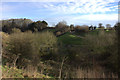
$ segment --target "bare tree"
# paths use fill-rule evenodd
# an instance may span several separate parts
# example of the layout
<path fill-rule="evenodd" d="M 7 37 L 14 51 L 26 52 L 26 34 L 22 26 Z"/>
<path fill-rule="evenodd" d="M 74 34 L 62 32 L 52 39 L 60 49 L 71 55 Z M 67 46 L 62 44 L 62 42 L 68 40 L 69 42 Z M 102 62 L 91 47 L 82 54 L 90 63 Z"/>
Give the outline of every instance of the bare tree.
<path fill-rule="evenodd" d="M 64 61 L 68 58 L 64 56 L 62 60 L 62 61 L 59 72 L 59 77 L 57 77 L 61 80 L 62 75 L 62 71 L 64 63 Z"/>
<path fill-rule="evenodd" d="M 16 67 L 16 63 L 20 55 L 19 53 L 18 55 L 16 55 L 14 56 L 13 67 L 15 68 Z"/>

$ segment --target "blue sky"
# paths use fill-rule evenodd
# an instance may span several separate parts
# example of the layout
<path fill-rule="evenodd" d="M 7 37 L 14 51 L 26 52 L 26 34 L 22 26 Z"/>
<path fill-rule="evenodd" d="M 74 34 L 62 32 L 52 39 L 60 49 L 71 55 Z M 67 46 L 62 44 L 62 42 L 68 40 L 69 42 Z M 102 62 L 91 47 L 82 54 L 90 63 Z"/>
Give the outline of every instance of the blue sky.
<path fill-rule="evenodd" d="M 0 8 L 1 13 L 2 11 L 2 16 L 0 16 L 0 19 L 20 18 L 25 18 L 32 19 L 34 21 L 40 20 L 44 20 L 48 22 L 49 26 L 56 24 L 60 21 L 66 21 L 68 25 L 72 24 L 77 25 L 98 25 L 98 23 L 103 23 L 103 25 L 107 24 L 108 23 L 112 25 L 113 25 L 117 22 L 118 18 L 118 0 L 81 0 L 61 1 L 57 1 L 55 0 L 51 2 L 50 0 L 48 2 L 47 0 L 43 2 L 41 1 L 33 0 L 29 0 L 31 1 L 10 1 L 12 2 L 4 1 L 2 2 L 2 6 Z"/>

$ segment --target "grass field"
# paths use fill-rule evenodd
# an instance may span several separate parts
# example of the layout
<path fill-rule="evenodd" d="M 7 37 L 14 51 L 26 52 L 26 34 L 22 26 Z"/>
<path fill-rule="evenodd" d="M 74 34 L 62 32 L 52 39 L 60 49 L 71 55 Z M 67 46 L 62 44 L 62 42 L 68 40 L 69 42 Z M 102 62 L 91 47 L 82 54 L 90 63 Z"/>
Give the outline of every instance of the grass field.
<path fill-rule="evenodd" d="M 89 34 L 93 35 L 97 35 L 99 32 L 99 30 L 93 30 L 91 31 L 90 31 L 86 33 L 73 33 L 73 34 L 69 32 L 65 33 L 65 34 L 58 37 L 57 37 L 59 42 L 61 42 L 66 45 L 84 45 L 84 39 L 85 35 Z M 57 30 L 55 29 L 46 29 L 43 31 L 47 31 L 54 32 Z M 107 33 L 112 32 L 110 31 L 104 31 Z"/>
<path fill-rule="evenodd" d="M 57 30 L 55 29 L 46 29 L 43 31 L 47 31 L 54 32 Z"/>
<path fill-rule="evenodd" d="M 72 34 L 68 32 L 68 33 L 65 34 L 59 37 L 58 36 L 58 41 L 60 41 L 67 45 L 81 45 L 82 43 L 82 38 L 81 38 L 76 35 Z"/>
<path fill-rule="evenodd" d="M 99 32 L 99 30 L 92 30 L 94 31 L 90 31 L 87 33 L 82 33 L 78 34 L 80 33 L 75 33 L 73 34 L 69 32 L 67 32 L 67 33 L 63 35 L 58 37 L 58 41 L 64 43 L 62 44 L 71 45 L 84 45 L 84 39 L 85 35 L 89 34 L 93 35 L 97 35 Z M 106 33 L 110 33 L 112 31 L 105 31 Z"/>

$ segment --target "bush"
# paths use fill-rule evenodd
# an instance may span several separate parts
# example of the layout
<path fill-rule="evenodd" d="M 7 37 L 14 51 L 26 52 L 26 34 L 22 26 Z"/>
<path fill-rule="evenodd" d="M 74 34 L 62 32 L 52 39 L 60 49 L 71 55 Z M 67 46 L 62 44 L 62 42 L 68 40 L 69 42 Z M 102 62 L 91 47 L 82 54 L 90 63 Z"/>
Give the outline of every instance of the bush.
<path fill-rule="evenodd" d="M 13 67 L 9 68 L 8 66 L 4 66 L 2 67 L 2 71 L 3 75 L 2 73 L 2 78 L 24 78 L 23 74 L 22 76 L 23 71 L 19 69 Z"/>
<path fill-rule="evenodd" d="M 1 52 L 2 56 L 2 64 L 4 64 L 6 62 L 3 58 L 3 56 L 6 57 L 5 54 L 6 56 L 6 48 L 8 45 L 9 39 L 9 35 L 7 33 L 1 32 L 0 33 L 1 37 L 2 35 L 2 41 L 1 39 L 0 44 L 3 44 L 1 45 L 2 47 L 2 52 L 1 50 L 2 54 Z M 8 56 L 7 55 L 7 57 L 8 57 Z"/>
<path fill-rule="evenodd" d="M 16 63 L 19 63 L 19 66 L 21 64 L 22 65 L 23 64 L 22 59 L 23 61 L 23 58 L 29 59 L 29 60 L 33 58 L 32 56 L 34 56 L 32 55 L 36 56 L 35 51 L 37 50 L 35 50 L 33 42 L 34 42 L 34 34 L 33 36 L 32 32 L 24 32 L 26 33 L 20 32 L 15 32 L 9 35 L 9 39 L 8 46 L 6 48 L 6 52 L 8 55 L 9 58 L 11 56 L 12 61 L 10 60 L 14 65 L 14 67 Z"/>
<path fill-rule="evenodd" d="M 89 27 L 86 25 L 81 26 L 77 25 L 76 27 L 75 25 L 75 31 L 79 33 L 89 32 L 87 31 L 89 31 Z"/>
<path fill-rule="evenodd" d="M 2 78 L 52 78 L 48 76 L 40 73 L 36 70 L 36 68 L 30 65 L 25 69 L 19 69 L 15 67 L 2 66 L 2 71 L 3 75 L 2 73 Z"/>
<path fill-rule="evenodd" d="M 12 33 L 17 33 L 21 32 L 21 30 L 17 28 L 13 28 L 11 32 Z"/>
<path fill-rule="evenodd" d="M 87 44 L 89 47 L 89 52 L 90 50 L 89 57 L 91 54 L 92 58 L 94 58 L 99 61 L 102 61 L 101 65 L 103 65 L 109 69 L 116 71 L 117 71 L 117 63 L 118 65 L 117 61 L 118 63 L 117 56 L 118 58 L 117 51 L 117 46 L 116 41 L 117 43 L 116 38 L 117 38 L 115 32 L 116 31 L 112 31 L 108 33 L 104 31 L 101 31 L 97 34 L 99 35 L 92 35 L 90 34 L 86 35 L 85 39 Z"/>
<path fill-rule="evenodd" d="M 53 52 L 57 45 L 57 39 L 53 33 L 51 32 L 47 32 L 49 31 L 45 32 L 37 33 L 34 34 L 34 38 L 35 46 L 40 56 L 45 55 L 51 52 Z"/>
<path fill-rule="evenodd" d="M 70 27 L 68 26 L 66 21 L 62 21 L 58 23 L 55 27 L 56 29 L 63 32 L 64 33 L 70 30 Z"/>
<path fill-rule="evenodd" d="M 48 24 L 47 22 L 43 21 L 36 21 L 38 22 L 34 22 L 29 25 L 28 28 L 30 30 L 33 32 L 37 31 L 35 30 L 40 31 L 46 28 Z"/>
<path fill-rule="evenodd" d="M 57 33 L 56 31 L 56 36 L 58 36 L 62 34 L 59 30 Z"/>
<path fill-rule="evenodd" d="M 34 33 L 30 32 L 32 31 L 22 32 L 16 32 L 15 30 L 15 32 L 9 35 L 9 41 L 7 47 L 2 47 L 5 48 L 6 55 L 9 57 L 11 56 L 10 63 L 19 63 L 19 65 L 25 65 L 25 63 L 23 63 L 23 60 L 28 59 L 28 61 L 30 60 L 34 63 L 32 64 L 37 64 L 37 62 L 39 62 L 41 56 L 45 55 L 49 53 L 53 53 L 54 51 L 54 47 L 56 47 L 56 42 L 57 44 L 56 40 L 57 42 L 56 38 L 52 32 L 48 32 Z"/>
<path fill-rule="evenodd" d="M 86 35 L 85 39 L 88 44 L 91 50 L 92 48 L 94 52 L 95 50 L 95 53 L 102 53 L 106 47 L 113 45 L 114 45 L 116 36 L 115 33 L 116 32 L 113 32 L 107 33 L 103 31 L 101 31 L 97 34 L 99 35 L 94 35 L 90 34 Z"/>

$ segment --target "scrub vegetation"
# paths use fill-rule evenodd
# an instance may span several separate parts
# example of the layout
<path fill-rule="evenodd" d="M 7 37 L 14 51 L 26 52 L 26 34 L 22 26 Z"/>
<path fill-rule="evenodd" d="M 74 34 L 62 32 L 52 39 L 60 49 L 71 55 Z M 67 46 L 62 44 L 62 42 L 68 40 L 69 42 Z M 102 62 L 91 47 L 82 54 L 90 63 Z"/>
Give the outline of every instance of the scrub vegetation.
<path fill-rule="evenodd" d="M 5 78 L 53 78 L 51 79 L 60 78 L 116 78 L 118 77 L 117 73 L 118 67 L 118 48 L 117 44 L 119 43 L 117 38 L 118 34 L 117 35 L 119 23 L 116 23 L 114 26 L 110 27 L 110 24 L 107 24 L 106 28 L 100 23 L 98 27 L 94 26 L 82 25 L 78 25 L 74 26 L 73 24 L 69 25 L 64 21 L 58 22 L 59 23 L 54 26 L 56 27 L 49 27 L 47 22 L 45 21 L 39 21 L 33 22 L 32 20 L 28 19 L 11 19 L 7 20 L 1 20 L 2 24 L 2 29 L 0 33 L 2 36 L 2 70 L 3 72 L 2 77 Z"/>

